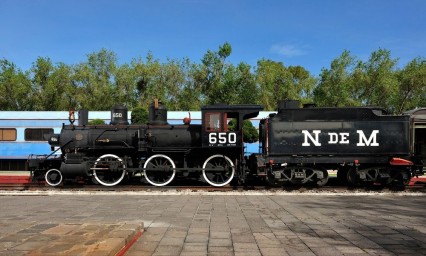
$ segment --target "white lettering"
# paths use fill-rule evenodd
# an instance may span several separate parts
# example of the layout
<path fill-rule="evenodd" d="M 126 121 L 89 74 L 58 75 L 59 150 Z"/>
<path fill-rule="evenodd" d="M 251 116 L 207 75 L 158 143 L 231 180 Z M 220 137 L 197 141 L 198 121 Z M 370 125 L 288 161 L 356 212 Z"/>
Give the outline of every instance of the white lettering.
<path fill-rule="evenodd" d="M 329 142 L 327 143 L 332 144 L 337 144 L 338 142 L 338 134 L 336 133 L 328 133 L 330 137 Z"/>
<path fill-rule="evenodd" d="M 221 144 L 225 144 L 229 143 L 230 144 L 235 144 L 237 141 L 237 137 L 236 133 L 226 133 L 222 132 L 224 133 L 209 133 L 209 143 L 212 144 L 217 144 L 215 143 Z"/>
<path fill-rule="evenodd" d="M 212 144 L 218 143 L 217 142 L 216 134 L 214 133 L 210 133 L 209 136 L 209 143 Z"/>
<path fill-rule="evenodd" d="M 361 130 L 357 130 L 357 132 L 359 135 L 359 141 L 357 144 L 357 146 L 379 146 L 379 143 L 377 143 L 376 136 L 379 132 L 379 130 L 373 130 L 373 131 L 370 136 L 368 140 L 367 139 L 363 131 Z"/>
<path fill-rule="evenodd" d="M 237 139 L 236 133 L 229 133 L 229 143 L 233 144 L 236 143 Z"/>
<path fill-rule="evenodd" d="M 341 138 L 340 143 L 341 144 L 349 144 L 349 139 L 348 141 L 349 133 L 340 133 Z"/>
<path fill-rule="evenodd" d="M 220 145 L 221 144 L 225 144 L 227 140 L 227 134 L 225 133 L 219 133 L 218 136 Z"/>
<path fill-rule="evenodd" d="M 302 130 L 302 132 L 305 136 L 304 139 L 304 143 L 302 143 L 302 146 L 310 146 L 310 143 L 308 142 L 308 138 L 310 139 L 312 143 L 316 146 L 321 146 L 321 143 L 319 141 L 319 133 L 321 133 L 321 130 L 313 130 L 312 133 L 315 134 L 315 138 L 313 138 L 311 134 L 306 130 Z"/>

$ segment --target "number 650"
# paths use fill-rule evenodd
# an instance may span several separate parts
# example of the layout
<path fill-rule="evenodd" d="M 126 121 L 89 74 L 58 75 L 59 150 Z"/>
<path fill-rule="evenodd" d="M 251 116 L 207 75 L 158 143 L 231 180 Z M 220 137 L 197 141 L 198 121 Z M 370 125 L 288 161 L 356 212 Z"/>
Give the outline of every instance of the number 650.
<path fill-rule="evenodd" d="M 219 143 L 220 144 L 224 144 L 228 143 L 232 144 L 236 143 L 237 139 L 236 133 L 210 133 L 209 136 L 209 143 L 211 144 L 215 144 Z"/>

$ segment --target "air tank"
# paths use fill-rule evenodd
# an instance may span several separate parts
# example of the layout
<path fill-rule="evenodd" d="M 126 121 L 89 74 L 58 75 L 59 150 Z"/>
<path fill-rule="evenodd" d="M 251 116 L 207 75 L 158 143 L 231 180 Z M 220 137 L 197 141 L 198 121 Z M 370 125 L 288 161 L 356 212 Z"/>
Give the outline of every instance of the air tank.
<path fill-rule="evenodd" d="M 122 105 L 115 105 L 111 110 L 111 125 L 127 125 L 129 124 L 128 119 L 128 111 L 126 107 Z"/>

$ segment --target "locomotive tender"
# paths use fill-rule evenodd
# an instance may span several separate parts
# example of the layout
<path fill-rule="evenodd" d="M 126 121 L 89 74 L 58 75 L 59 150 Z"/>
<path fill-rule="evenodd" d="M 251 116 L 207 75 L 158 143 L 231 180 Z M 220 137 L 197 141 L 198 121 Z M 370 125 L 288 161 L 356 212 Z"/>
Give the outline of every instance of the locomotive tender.
<path fill-rule="evenodd" d="M 406 184 L 412 176 L 423 173 L 423 163 L 426 159 L 426 109 L 414 111 L 401 116 L 388 116 L 379 108 L 358 107 L 348 108 L 300 108 L 298 101 L 280 101 L 277 113 L 261 120 L 259 127 L 260 152 L 249 156 L 244 156 L 243 133 L 242 129 L 244 120 L 256 117 L 263 108 L 259 105 L 227 105 L 221 104 L 204 106 L 201 110 L 202 124 L 191 124 L 190 118 L 185 118 L 183 125 L 172 125 L 167 123 L 167 109 L 157 101 L 149 107 L 149 124 L 128 124 L 127 108 L 116 106 L 111 110 L 111 125 L 88 125 L 87 119 L 88 113 L 84 110 L 79 111 L 78 125 L 74 125 L 71 117 L 69 126 L 64 124 L 60 134 L 53 135 L 48 141 L 54 151 L 50 155 L 36 156 L 29 156 L 28 165 L 34 180 L 45 180 L 50 186 L 58 186 L 66 179 L 84 178 L 106 186 L 118 185 L 124 179 L 140 173 L 149 184 L 156 186 L 166 186 L 178 176 L 186 178 L 199 178 L 213 186 L 225 186 L 236 180 L 243 184 L 250 179 L 261 179 L 272 185 L 297 184 L 313 183 L 318 186 L 323 186 L 328 182 L 328 169 L 338 170 L 338 178 L 353 185 L 369 183 L 389 184 L 393 183 Z M 232 118 L 236 121 L 235 129 L 229 129 L 228 124 Z M 62 153 L 58 156 L 52 154 L 60 149 Z"/>

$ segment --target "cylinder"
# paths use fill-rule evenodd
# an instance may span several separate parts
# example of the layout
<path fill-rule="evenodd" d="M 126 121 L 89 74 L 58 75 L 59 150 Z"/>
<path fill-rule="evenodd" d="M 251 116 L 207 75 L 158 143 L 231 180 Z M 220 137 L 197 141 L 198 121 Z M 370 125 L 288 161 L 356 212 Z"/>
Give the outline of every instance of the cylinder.
<path fill-rule="evenodd" d="M 82 176 L 84 177 L 89 175 L 88 170 L 88 166 L 87 162 L 81 162 L 83 163 L 75 164 L 70 164 L 62 163 L 60 169 L 63 176 L 67 178 L 73 178 L 77 176 Z"/>

